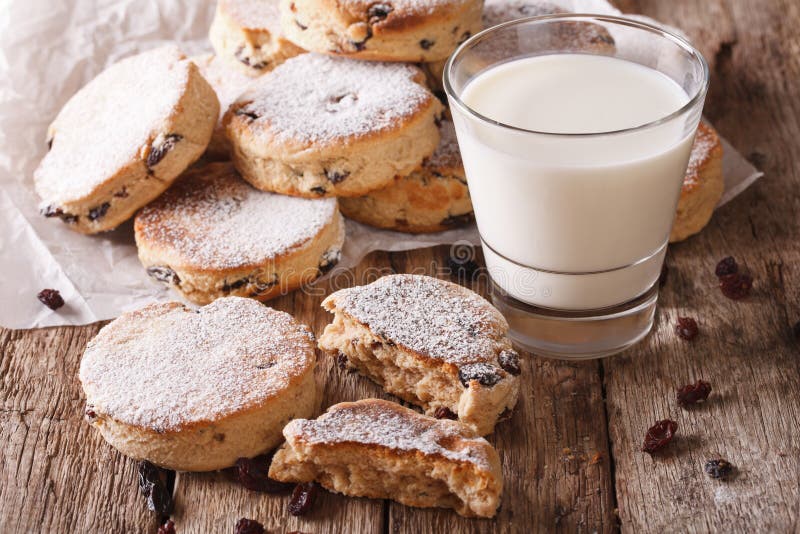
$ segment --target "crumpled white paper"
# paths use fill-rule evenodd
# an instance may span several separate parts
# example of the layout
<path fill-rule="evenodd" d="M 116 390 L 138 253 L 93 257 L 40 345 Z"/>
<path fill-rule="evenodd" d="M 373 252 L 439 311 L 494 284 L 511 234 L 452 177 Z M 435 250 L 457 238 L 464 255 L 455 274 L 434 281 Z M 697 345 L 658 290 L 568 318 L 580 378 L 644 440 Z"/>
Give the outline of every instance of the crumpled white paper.
<path fill-rule="evenodd" d="M 152 301 L 177 297 L 148 278 L 138 261 L 130 221 L 111 233 L 89 237 L 74 233 L 63 224 L 40 217 L 31 174 L 46 150 L 45 135 L 47 126 L 70 96 L 105 68 L 123 57 L 172 41 L 178 42 L 188 55 L 211 50 L 206 37 L 216 3 L 211 0 L 0 0 L 0 325 L 11 328 L 26 328 L 61 325 L 79 325 L 112 318 Z M 355 266 L 370 250 L 403 250 L 464 241 L 479 244 L 475 227 L 422 236 L 375 230 L 348 220 L 348 235 L 341 266 Z M 762 176 L 728 144 L 724 143 L 725 203 Z M 576 12 L 620 14 L 604 0 L 560 0 L 561 6 Z M 34 297 L 43 288 L 58 288 L 68 304 L 54 313 Z"/>

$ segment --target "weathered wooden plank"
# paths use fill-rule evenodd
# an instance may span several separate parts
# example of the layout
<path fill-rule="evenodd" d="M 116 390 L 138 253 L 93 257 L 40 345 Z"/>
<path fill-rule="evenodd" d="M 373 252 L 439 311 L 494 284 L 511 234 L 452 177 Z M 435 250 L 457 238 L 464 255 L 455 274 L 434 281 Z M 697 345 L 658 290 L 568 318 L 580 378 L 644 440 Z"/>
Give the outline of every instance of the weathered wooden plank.
<path fill-rule="evenodd" d="M 138 494 L 135 463 L 113 450 L 83 421 L 84 401 L 77 377 L 78 366 L 85 344 L 99 329 L 98 325 L 84 327 L 25 331 L 0 330 L 0 372 L 2 376 L 0 424 L 0 460 L 3 466 L 0 481 L 0 532 L 154 532 L 158 520 L 146 510 L 144 501 Z"/>
<path fill-rule="evenodd" d="M 722 134 L 766 171 L 768 177 L 720 210 L 704 233 L 670 249 L 670 278 L 662 294 L 657 329 L 646 343 L 625 355 L 604 362 L 613 453 L 616 467 L 616 490 L 623 530 L 635 532 L 690 531 L 796 531 L 798 524 L 798 492 L 800 488 L 800 402 L 797 360 L 800 347 L 789 329 L 800 317 L 800 247 L 800 205 L 797 194 L 800 178 L 796 155 L 800 145 L 800 90 L 791 80 L 800 80 L 800 36 L 796 30 L 800 8 L 794 1 L 748 2 L 743 0 L 705 2 L 640 0 L 623 2 L 625 7 L 682 27 L 702 49 L 712 66 L 712 85 L 705 112 Z M 745 301 L 733 302 L 721 295 L 713 272 L 716 261 L 731 254 L 755 276 L 754 293 Z M 679 423 L 679 438 L 665 454 L 652 458 L 638 451 L 646 428 L 658 419 L 670 417 Z M 676 407 L 674 389 L 699 378 L 710 381 L 715 389 L 708 404 L 689 411 Z M 720 455 L 738 466 L 738 475 L 728 483 L 711 480 L 702 472 L 705 460 Z M 673 324 L 678 315 L 697 317 L 702 333 L 692 344 L 675 337 Z"/>

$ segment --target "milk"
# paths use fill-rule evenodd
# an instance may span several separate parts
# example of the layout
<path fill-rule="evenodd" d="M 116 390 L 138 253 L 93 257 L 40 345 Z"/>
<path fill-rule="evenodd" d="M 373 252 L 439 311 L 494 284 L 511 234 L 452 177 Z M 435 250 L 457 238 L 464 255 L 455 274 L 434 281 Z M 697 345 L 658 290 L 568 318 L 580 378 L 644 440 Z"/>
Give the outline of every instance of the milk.
<path fill-rule="evenodd" d="M 455 124 L 488 267 L 494 281 L 516 299 L 537 306 L 569 310 L 597 309 L 624 303 L 644 293 L 657 281 L 660 270 L 694 136 L 693 118 L 680 117 L 635 131 L 606 135 L 599 134 L 642 126 L 666 117 L 682 108 L 689 100 L 685 91 L 669 77 L 655 70 L 618 58 L 577 54 L 556 54 L 513 60 L 487 69 L 468 82 L 460 97 L 466 106 L 489 119 L 517 128 L 547 133 L 538 134 L 499 126 L 454 112 Z"/>

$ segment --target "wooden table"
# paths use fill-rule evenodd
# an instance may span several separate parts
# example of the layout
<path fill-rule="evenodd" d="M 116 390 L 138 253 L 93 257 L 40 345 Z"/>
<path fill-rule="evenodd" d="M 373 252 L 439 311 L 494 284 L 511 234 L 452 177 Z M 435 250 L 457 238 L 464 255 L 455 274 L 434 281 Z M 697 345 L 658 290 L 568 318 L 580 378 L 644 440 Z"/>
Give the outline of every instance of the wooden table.
<path fill-rule="evenodd" d="M 177 474 L 174 486 L 177 532 L 231 532 L 238 517 L 257 518 L 273 531 L 338 532 L 433 532 L 624 531 L 639 532 L 688 531 L 764 532 L 800 530 L 800 342 L 792 337 L 791 326 L 800 319 L 800 91 L 800 3 L 796 0 L 619 0 L 624 11 L 644 13 L 685 29 L 712 66 L 712 83 L 705 114 L 736 147 L 767 174 L 763 180 L 719 211 L 703 233 L 670 249 L 667 261 L 670 269 L 653 334 L 623 355 L 601 361 L 566 363 L 531 356 L 525 359 L 522 396 L 511 420 L 502 424 L 490 439 L 500 451 L 506 480 L 503 507 L 495 520 L 466 520 L 446 511 L 412 509 L 386 501 L 355 499 L 323 493 L 311 515 L 298 520 L 286 514 L 287 497 L 249 493 L 222 474 Z M 2 478 L 0 482 L 0 532 L 154 532 L 158 523 L 138 494 L 134 462 L 113 451 L 82 419 L 84 403 L 76 375 L 84 345 L 99 330 L 101 325 L 21 331 L 0 330 Z M 445 277 L 447 247 L 403 253 L 373 253 L 353 273 L 356 281 L 392 272 L 421 271 Z M 383 394 L 377 386 L 356 375 L 343 374 L 325 357 L 318 369 L 327 404 Z M 713 271 L 717 260 L 732 253 L 755 277 L 754 293 L 745 301 L 733 302 L 721 296 Z M 276 308 L 289 311 L 321 332 L 330 317 L 318 307 L 322 296 L 296 293 L 272 302 Z M 665 418 L 677 420 L 680 434 L 667 453 L 653 458 L 639 451 L 644 432 L 654 421 Z M 710 381 L 714 389 L 709 403 L 692 410 L 682 410 L 675 403 L 675 388 L 700 378 Z M 726 483 L 712 480 L 702 472 L 705 460 L 717 456 L 725 457 L 738 467 L 736 478 Z M 691 344 L 674 336 L 674 323 L 679 314 L 697 317 L 702 334 Z"/>

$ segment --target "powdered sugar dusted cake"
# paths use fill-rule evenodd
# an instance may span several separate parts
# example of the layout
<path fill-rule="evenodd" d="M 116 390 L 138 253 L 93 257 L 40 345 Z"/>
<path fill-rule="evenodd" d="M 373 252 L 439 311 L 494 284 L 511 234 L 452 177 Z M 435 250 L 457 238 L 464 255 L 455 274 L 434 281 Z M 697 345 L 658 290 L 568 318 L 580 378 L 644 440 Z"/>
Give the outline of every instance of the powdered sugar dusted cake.
<path fill-rule="evenodd" d="M 500 415 L 514 407 L 517 400 L 521 367 L 519 356 L 506 336 L 508 326 L 501 314 L 482 297 L 458 285 L 426 276 L 412 275 L 393 275 L 384 277 L 369 285 L 340 290 L 323 300 L 322 306 L 335 314 L 333 323 L 327 326 L 319 341 L 319 346 L 340 358 L 340 364 L 351 367 L 380 384 L 389 392 L 422 407 L 430 414 L 443 410 L 483 435 L 491 433 Z"/>
<path fill-rule="evenodd" d="M 316 403 L 316 389 L 313 377 L 315 358 L 312 333 L 288 314 L 271 309 L 251 299 L 228 297 L 195 311 L 175 302 L 153 304 L 123 315 L 105 327 L 88 345 L 81 362 L 79 377 L 87 399 L 86 418 L 111 445 L 127 455 L 178 470 L 205 471 L 231 466 L 238 457 L 251 457 L 275 447 L 281 440 L 280 430 L 292 417 L 308 417 Z"/>
<path fill-rule="evenodd" d="M 462 516 L 494 517 L 499 504 L 503 484 L 501 467 L 497 453 L 488 442 L 458 422 L 431 418 L 392 402 L 376 399 L 366 399 L 362 401 L 336 404 L 316 420 L 297 419 L 289 423 L 283 432 L 287 442 L 274 456 L 269 475 L 277 480 L 296 482 L 318 481 L 326 488 L 348 495 L 392 499 L 410 506 L 454 508 Z"/>
<path fill-rule="evenodd" d="M 218 0 L 214 19 L 210 30 L 209 37 L 217 55 L 232 67 L 249 76 L 258 76 L 274 68 L 287 59 L 305 52 L 302 48 L 295 45 L 285 38 L 280 27 L 279 0 Z"/>
<path fill-rule="evenodd" d="M 33 174 L 36 190 L 42 200 L 42 214 L 59 218 L 71 228 L 82 233 L 94 233 L 112 229 L 133 215 L 135 211 L 162 193 L 180 173 L 202 154 L 208 144 L 219 113 L 219 104 L 213 90 L 192 63 L 174 46 L 166 46 L 124 59 L 105 70 L 70 99 L 50 126 L 48 134 L 49 151 Z"/>
<path fill-rule="evenodd" d="M 391 185 L 360 197 L 340 198 L 340 208 L 345 216 L 372 226 L 400 231 L 418 233 L 443 231 L 471 222 L 473 211 L 465 174 L 452 121 L 442 119 L 440 127 L 441 140 L 435 152 L 425 160 L 421 168 L 406 176 L 398 176 Z"/>
<path fill-rule="evenodd" d="M 270 73 L 258 79 L 231 107 L 223 121 L 234 149 L 233 160 L 245 179 L 260 189 L 292 195 L 310 197 L 359 195 L 388 184 L 397 175 L 407 174 L 419 166 L 436 148 L 439 138 L 437 123 L 442 105 L 424 85 L 424 74 L 412 65 L 354 61 L 313 54 L 305 54 L 289 60 Z"/>
<path fill-rule="evenodd" d="M 481 0 L 397 0 L 377 2 L 370 0 L 281 0 L 281 25 L 286 36 L 301 47 L 311 51 L 369 60 L 418 62 L 442 60 L 448 57 L 460 43 L 481 30 Z"/>
<path fill-rule="evenodd" d="M 335 199 L 303 199 L 259 191 L 242 180 L 230 163 L 214 163 L 189 172 L 161 197 L 143 209 L 135 219 L 135 232 L 140 260 L 152 277 L 169 285 L 194 302 L 205 303 L 222 296 L 237 295 L 265 300 L 294 289 L 332 268 L 339 259 L 344 237 L 344 227 Z"/>
<path fill-rule="evenodd" d="M 723 149 L 717 132 L 708 124 L 700 123 L 696 134 L 682 188 L 675 219 L 670 237 L 670 243 L 683 240 L 698 232 L 707 225 L 724 191 L 722 164 Z"/>

